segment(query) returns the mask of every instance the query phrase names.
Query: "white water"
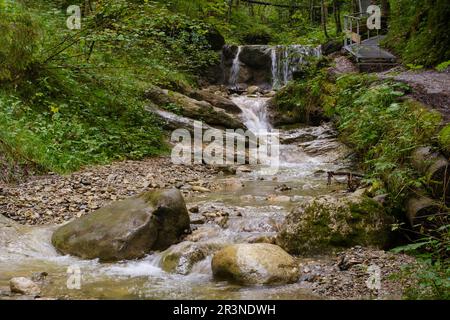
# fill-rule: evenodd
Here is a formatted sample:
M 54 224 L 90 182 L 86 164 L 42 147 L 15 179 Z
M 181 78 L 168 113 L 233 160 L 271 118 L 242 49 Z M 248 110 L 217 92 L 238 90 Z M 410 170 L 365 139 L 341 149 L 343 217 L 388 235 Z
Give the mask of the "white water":
M 321 51 L 320 47 L 316 48 L 298 45 L 292 45 L 290 46 L 279 46 L 271 47 L 272 73 L 272 87 L 276 89 L 285 85 L 293 79 L 293 74 L 297 71 L 299 67 L 307 62 L 308 57 L 321 57 Z
M 237 84 L 240 72 L 240 55 L 242 48 L 243 47 L 239 46 L 238 47 L 237 53 L 233 61 L 233 63 L 232 67 L 229 81 L 229 85 L 236 87 L 238 83 Z
M 232 98 L 232 101 L 241 108 L 242 112 L 241 116 L 244 123 L 250 131 L 254 133 L 255 135 L 270 132 L 272 128 L 269 122 L 266 105 L 267 105 L 268 98 L 254 98 L 246 96 L 238 96 Z

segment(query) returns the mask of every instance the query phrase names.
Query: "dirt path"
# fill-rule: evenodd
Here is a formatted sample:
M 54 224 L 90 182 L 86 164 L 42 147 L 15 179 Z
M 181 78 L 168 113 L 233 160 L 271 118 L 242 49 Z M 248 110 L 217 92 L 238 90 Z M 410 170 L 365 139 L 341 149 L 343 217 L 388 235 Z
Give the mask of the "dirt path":
M 410 95 L 416 100 L 419 101 L 442 114 L 444 123 L 450 123 L 450 67 L 444 71 L 440 72 L 433 70 L 425 70 L 411 71 L 402 66 L 397 67 L 387 71 L 373 74 L 382 79 L 392 79 L 396 81 L 405 83 L 412 87 L 413 91 Z M 334 61 L 334 65 L 329 71 L 338 76 L 350 73 L 358 73 L 357 67 L 345 56 L 337 55 L 333 57 Z
M 445 123 L 450 123 L 450 68 L 442 72 L 432 70 L 420 71 L 410 71 L 406 70 L 402 67 L 398 67 L 394 69 L 383 73 L 378 73 L 378 76 L 383 79 L 391 79 L 408 84 L 413 88 L 412 97 L 430 107 L 438 111 L 443 115 L 443 119 Z

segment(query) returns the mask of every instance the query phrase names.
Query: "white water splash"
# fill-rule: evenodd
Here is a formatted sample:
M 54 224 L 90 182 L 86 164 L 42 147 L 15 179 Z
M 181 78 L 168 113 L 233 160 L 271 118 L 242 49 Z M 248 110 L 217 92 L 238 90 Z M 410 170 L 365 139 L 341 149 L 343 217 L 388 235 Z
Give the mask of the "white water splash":
M 265 133 L 269 132 L 272 128 L 269 122 L 267 110 L 266 106 L 268 99 L 266 98 L 254 98 L 246 96 L 239 96 L 232 98 L 232 101 L 241 108 L 242 112 L 241 116 L 244 122 L 248 129 L 256 135 L 261 133 Z

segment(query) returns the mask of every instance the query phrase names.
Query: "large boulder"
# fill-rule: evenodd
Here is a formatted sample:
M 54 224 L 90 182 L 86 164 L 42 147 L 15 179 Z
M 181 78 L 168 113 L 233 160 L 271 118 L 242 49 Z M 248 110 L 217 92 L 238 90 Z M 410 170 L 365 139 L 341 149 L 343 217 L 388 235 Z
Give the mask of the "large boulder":
M 188 93 L 188 96 L 199 101 L 205 101 L 209 103 L 213 106 L 224 110 L 229 113 L 234 114 L 239 114 L 243 111 L 231 100 L 216 94 L 212 93 L 207 90 L 193 90 Z
M 358 245 L 384 247 L 390 242 L 390 226 L 393 221 L 385 212 L 384 208 L 376 201 L 363 195 L 363 189 L 347 196 L 325 196 L 313 199 L 293 209 L 279 233 L 276 243 L 292 254 L 303 254 L 324 252 Z
M 246 128 L 242 121 L 236 117 L 227 113 L 223 110 L 212 105 L 208 102 L 195 100 L 185 95 L 179 93 L 153 86 L 145 92 L 145 96 L 157 105 L 163 107 L 169 105 L 175 105 L 180 109 L 180 113 L 184 116 L 190 118 L 203 121 L 209 125 L 223 127 L 229 129 L 244 129 Z
M 298 281 L 299 277 L 299 267 L 295 260 L 291 256 L 278 246 L 264 243 L 257 243 L 255 244 L 240 244 L 229 246 L 216 253 L 212 261 L 212 270 L 215 278 L 221 280 L 227 280 L 231 282 L 246 285 L 267 284 L 276 285 L 294 283 Z
M 248 66 L 252 68 L 259 69 L 271 70 L 272 62 L 270 47 L 266 46 L 256 45 L 252 45 L 250 46 L 243 46 L 239 57 L 241 62 L 245 63 Z
M 190 219 L 184 200 L 179 190 L 173 189 L 171 190 L 153 191 L 122 201 L 115 202 L 88 215 L 64 225 L 55 231 L 52 238 L 53 245 L 64 254 L 69 254 L 86 259 L 99 259 L 103 262 L 107 262 L 140 258 L 155 250 L 164 250 L 173 244 L 179 241 L 180 237 L 190 229 Z

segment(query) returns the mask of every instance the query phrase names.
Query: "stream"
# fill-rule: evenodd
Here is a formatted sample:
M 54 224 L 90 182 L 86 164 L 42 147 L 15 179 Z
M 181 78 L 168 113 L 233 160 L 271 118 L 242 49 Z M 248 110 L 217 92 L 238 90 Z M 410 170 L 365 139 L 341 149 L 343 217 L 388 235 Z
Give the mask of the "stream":
M 280 168 L 276 175 L 262 176 L 256 169 L 245 165 L 232 176 L 219 175 L 214 182 L 217 187 L 210 193 L 200 193 L 186 199 L 193 225 L 193 233 L 182 242 L 161 253 L 154 253 L 140 260 L 106 264 L 102 264 L 97 261 L 84 261 L 74 257 L 58 255 L 50 241 L 52 233 L 58 226 L 43 226 L 33 227 L 13 224 L 5 227 L 9 223 L 0 221 L 0 242 L 5 243 L 0 248 L 0 287 L 7 287 L 11 278 L 21 276 L 27 277 L 44 272 L 48 274 L 42 288 L 42 297 L 77 299 L 312 299 L 321 298 L 314 295 L 300 282 L 291 285 L 243 287 L 213 280 L 210 263 L 214 252 L 228 244 L 252 242 L 272 242 L 286 216 L 293 207 L 311 197 L 329 193 L 331 188 L 327 185 L 326 172 L 347 168 L 352 164 L 345 160 L 347 149 L 336 140 L 336 133 L 329 124 L 318 127 L 303 127 L 281 131 Z M 243 110 L 242 118 L 251 131 L 270 131 L 271 127 L 267 120 L 266 98 L 255 96 L 235 96 L 231 99 Z M 67 284 L 69 278 L 68 267 L 81 271 L 81 289 L 68 289 Z M 326 257 L 311 257 L 311 259 L 329 259 Z M 332 188 L 342 188 L 338 184 Z

